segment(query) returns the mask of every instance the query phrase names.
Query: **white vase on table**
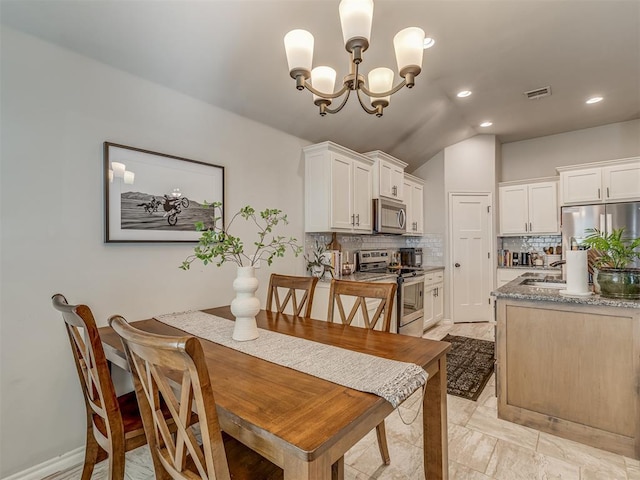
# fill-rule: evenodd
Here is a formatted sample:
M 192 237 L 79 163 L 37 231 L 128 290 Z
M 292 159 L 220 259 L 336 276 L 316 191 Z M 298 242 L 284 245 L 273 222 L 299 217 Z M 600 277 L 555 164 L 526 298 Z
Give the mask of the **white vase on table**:
M 232 338 L 237 341 L 247 341 L 256 339 L 259 335 L 255 317 L 260 310 L 260 300 L 254 295 L 258 287 L 258 280 L 255 276 L 255 272 L 254 267 L 237 267 L 237 276 L 233 283 L 233 288 L 237 295 L 231 303 L 231 311 L 236 318 Z

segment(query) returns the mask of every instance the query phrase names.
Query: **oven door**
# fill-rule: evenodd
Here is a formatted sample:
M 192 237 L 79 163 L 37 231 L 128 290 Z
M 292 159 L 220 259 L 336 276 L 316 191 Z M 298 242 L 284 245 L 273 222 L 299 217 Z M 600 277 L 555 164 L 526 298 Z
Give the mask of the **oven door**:
M 399 284 L 398 307 L 398 332 L 406 334 L 409 329 L 409 325 L 417 323 L 422 330 L 422 324 L 424 313 L 424 276 L 416 276 L 407 278 L 399 277 Z

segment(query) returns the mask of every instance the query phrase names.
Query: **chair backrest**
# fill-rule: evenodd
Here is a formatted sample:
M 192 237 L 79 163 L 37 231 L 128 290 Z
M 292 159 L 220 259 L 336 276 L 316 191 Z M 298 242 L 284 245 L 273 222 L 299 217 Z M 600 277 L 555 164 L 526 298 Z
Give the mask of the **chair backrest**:
M 109 318 L 110 325 L 121 338 L 130 365 L 145 430 L 154 463 L 157 478 L 229 480 L 230 476 L 208 371 L 200 342 L 193 336 L 174 337 L 158 335 L 138 330 L 130 325 L 120 315 Z M 176 427 L 175 436 L 171 433 L 165 417 L 161 411 L 161 402 L 164 402 Z M 198 441 L 194 433 L 191 417 L 194 410 L 198 415 L 202 445 Z
M 363 318 L 365 328 L 372 329 L 381 321 L 381 331 L 390 332 L 391 318 L 397 286 L 395 283 L 360 282 L 332 279 L 329 295 L 329 306 L 327 320 L 333 323 L 335 306 L 336 304 L 343 325 L 351 325 L 359 309 Z M 366 299 L 381 299 L 375 311 L 370 317 L 367 307 Z M 355 302 L 348 315 L 346 315 L 343 301 L 343 297 L 355 297 Z
M 318 279 L 317 277 L 303 277 L 272 274 L 270 278 L 266 310 L 271 311 L 274 298 L 275 302 L 276 311 L 283 314 L 290 300 L 292 301 L 292 309 L 293 315 L 298 316 L 310 317 L 312 306 L 314 293 Z M 286 294 L 281 301 L 279 289 L 287 289 Z M 298 295 L 303 295 L 299 299 Z
M 111 455 L 109 438 L 120 436 L 124 437 L 124 428 L 120 409 L 108 366 L 94 317 L 89 307 L 85 305 L 69 305 L 65 297 L 59 293 L 52 296 L 53 307 L 61 313 L 64 320 L 85 400 L 88 415 L 95 426 L 94 435 L 99 445 Z

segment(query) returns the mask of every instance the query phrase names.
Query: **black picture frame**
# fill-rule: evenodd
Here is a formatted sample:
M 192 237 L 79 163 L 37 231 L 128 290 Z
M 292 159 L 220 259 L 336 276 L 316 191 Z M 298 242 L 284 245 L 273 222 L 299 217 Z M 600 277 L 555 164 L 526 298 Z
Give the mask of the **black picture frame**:
M 201 221 L 209 227 L 213 221 L 213 209 L 204 205 L 216 202 L 223 202 L 222 215 L 219 225 L 224 225 L 224 166 L 217 165 L 104 141 L 105 243 L 124 242 L 197 242 L 201 234 L 195 227 L 196 222 Z

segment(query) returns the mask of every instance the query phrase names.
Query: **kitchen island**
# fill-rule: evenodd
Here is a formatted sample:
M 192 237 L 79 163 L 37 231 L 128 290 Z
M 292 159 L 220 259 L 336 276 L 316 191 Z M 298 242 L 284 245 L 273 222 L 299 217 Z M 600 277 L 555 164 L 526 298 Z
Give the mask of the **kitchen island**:
M 492 293 L 496 300 L 496 375 L 499 418 L 640 460 L 640 301 L 605 299 L 596 294 L 585 297 L 567 297 L 560 294 L 560 288 L 544 288 L 551 279 L 544 275 L 527 274 L 512 281 Z

